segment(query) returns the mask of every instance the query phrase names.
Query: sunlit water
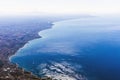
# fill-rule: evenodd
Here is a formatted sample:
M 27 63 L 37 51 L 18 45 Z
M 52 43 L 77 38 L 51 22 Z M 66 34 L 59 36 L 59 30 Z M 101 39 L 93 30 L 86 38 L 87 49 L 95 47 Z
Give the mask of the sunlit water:
M 42 36 L 42 38 L 36 39 L 28 42 L 23 48 L 19 49 L 15 55 L 10 58 L 11 62 L 15 63 L 29 71 L 30 71 L 39 76 L 49 76 L 58 79 L 67 80 L 80 80 L 81 76 L 85 75 L 88 79 L 89 80 L 120 80 L 120 18 L 100 18 L 93 17 L 95 18 L 85 18 L 73 20 L 70 20 L 62 21 L 54 23 L 54 26 L 50 29 L 45 30 L 38 33 Z

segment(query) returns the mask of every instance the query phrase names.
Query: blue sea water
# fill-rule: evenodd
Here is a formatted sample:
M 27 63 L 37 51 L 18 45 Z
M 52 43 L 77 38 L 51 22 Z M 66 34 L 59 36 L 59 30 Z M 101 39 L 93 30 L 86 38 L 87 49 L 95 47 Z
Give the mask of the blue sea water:
M 16 63 L 21 67 L 25 68 L 26 70 L 30 71 L 39 76 L 49 76 L 55 78 L 53 79 L 72 80 L 82 80 L 79 78 L 84 77 L 84 76 L 88 78 L 83 80 L 120 80 L 120 18 L 100 17 L 94 17 L 90 18 L 85 18 L 70 20 L 55 22 L 51 29 L 49 29 L 39 32 L 39 35 L 43 37 L 30 41 L 23 47 L 16 52 L 16 54 L 10 57 L 10 61 L 14 63 Z

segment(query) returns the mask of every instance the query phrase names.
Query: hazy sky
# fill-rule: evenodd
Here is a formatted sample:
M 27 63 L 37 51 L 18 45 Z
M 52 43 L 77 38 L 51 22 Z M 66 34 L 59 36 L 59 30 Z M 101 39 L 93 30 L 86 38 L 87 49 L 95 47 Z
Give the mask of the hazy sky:
M 0 14 L 19 14 L 36 13 L 44 12 L 51 13 L 78 13 L 85 14 L 83 13 L 88 14 L 113 14 L 120 13 L 120 0 L 0 0 Z

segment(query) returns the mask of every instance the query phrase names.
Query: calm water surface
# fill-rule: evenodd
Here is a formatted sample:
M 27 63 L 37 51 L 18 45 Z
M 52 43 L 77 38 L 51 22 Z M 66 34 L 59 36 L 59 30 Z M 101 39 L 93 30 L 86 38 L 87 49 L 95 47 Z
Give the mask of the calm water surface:
M 54 23 L 54 26 L 50 29 L 45 30 L 38 33 L 43 37 L 41 38 L 30 41 L 22 48 L 17 51 L 17 53 L 10 58 L 11 62 L 16 63 L 20 66 L 30 71 L 39 76 L 52 76 L 53 78 L 65 80 L 80 80 L 81 76 L 81 75 L 85 75 L 88 79 L 89 80 L 120 80 L 120 18 L 110 18 L 96 17 L 92 18 L 85 18 L 73 20 L 70 20 L 62 21 Z

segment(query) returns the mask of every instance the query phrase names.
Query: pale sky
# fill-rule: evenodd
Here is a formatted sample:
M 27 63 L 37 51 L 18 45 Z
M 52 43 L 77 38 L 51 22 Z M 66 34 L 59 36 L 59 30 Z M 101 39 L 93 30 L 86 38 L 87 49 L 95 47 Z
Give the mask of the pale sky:
M 17 14 L 24 14 L 33 13 L 37 13 L 37 14 L 42 12 L 49 13 L 58 13 L 62 14 L 67 13 L 73 13 L 90 14 L 119 14 L 120 12 L 120 0 L 0 0 L 0 14 L 5 14 L 7 15 L 14 14 L 12 15 Z

